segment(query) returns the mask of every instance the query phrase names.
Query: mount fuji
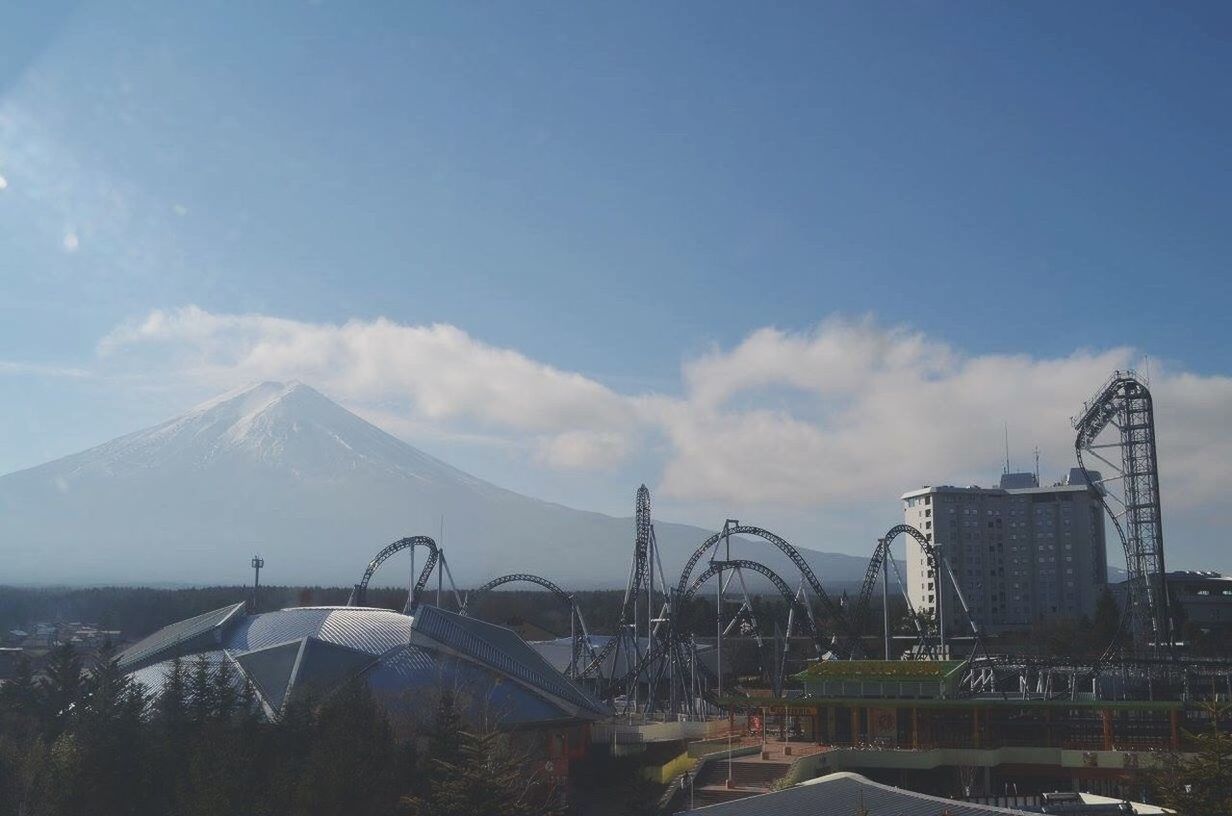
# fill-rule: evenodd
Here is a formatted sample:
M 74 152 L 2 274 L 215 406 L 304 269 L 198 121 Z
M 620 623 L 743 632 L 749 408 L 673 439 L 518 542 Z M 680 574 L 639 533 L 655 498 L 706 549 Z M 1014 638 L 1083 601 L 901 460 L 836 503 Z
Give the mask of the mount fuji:
M 386 543 L 411 534 L 435 535 L 444 514 L 450 567 L 460 587 L 512 572 L 534 572 L 569 588 L 624 588 L 632 551 L 633 521 L 540 501 L 485 482 L 424 453 L 353 414 L 305 384 L 267 382 L 215 398 L 170 421 L 62 459 L 0 477 L 0 560 L 3 582 L 84 584 L 173 582 L 195 584 L 246 581 L 248 557 L 259 551 L 267 560 L 270 583 L 348 585 L 357 581 L 368 560 Z M 656 532 L 665 567 L 673 577 L 710 531 L 656 520 Z M 859 581 L 866 566 L 863 558 L 801 550 L 824 582 Z M 768 544 L 750 552 L 794 585 L 798 577 L 788 560 Z M 406 583 L 408 564 L 396 558 L 376 574 L 374 584 Z

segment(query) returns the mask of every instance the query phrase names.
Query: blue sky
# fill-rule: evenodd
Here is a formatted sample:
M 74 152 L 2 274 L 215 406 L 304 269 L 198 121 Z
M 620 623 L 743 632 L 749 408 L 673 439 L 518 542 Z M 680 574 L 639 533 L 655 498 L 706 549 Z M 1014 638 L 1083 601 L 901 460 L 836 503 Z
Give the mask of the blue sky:
M 235 378 L 285 373 L 238 363 L 235 351 L 202 346 L 197 322 L 180 332 L 100 354 L 101 339 L 160 310 L 283 318 L 307 328 L 386 319 L 407 328 L 446 323 L 483 348 L 505 350 L 638 402 L 637 432 L 588 420 L 547 429 L 534 422 L 426 408 L 422 392 L 376 393 L 324 377 L 323 390 L 457 465 L 526 492 L 615 513 L 640 480 L 664 485 L 665 506 L 698 522 L 721 516 L 744 487 L 682 468 L 687 431 L 645 400 L 688 401 L 698 360 L 729 359 L 761 329 L 809 342 L 860 335 L 832 326 L 871 326 L 885 338 L 921 337 L 962 371 L 1026 363 L 1049 383 L 1049 366 L 1151 360 L 1177 378 L 1177 403 L 1219 417 L 1227 383 L 1232 131 L 1232 12 L 1226 4 L 1022 3 L 581 4 L 325 3 L 28 3 L 7 11 L 0 42 L 0 473 L 26 467 L 163 419 Z M 885 476 L 885 504 L 918 481 L 953 481 L 1000 468 L 995 432 L 1012 409 L 974 397 L 970 408 L 988 417 L 976 457 L 939 458 Z M 727 407 L 757 404 L 837 434 L 825 419 L 856 399 L 786 378 L 739 391 Z M 865 517 L 836 509 L 839 493 L 821 491 L 783 508 L 755 506 L 803 533 L 864 541 Z M 1070 430 L 1017 417 L 1019 460 L 1037 443 L 1064 469 Z M 580 469 L 551 461 L 557 432 L 599 434 L 611 456 L 564 456 Z M 1025 387 L 992 374 L 984 385 L 1021 403 Z M 1196 540 L 1213 514 L 1205 504 L 1184 521 Z M 520 441 L 528 434 L 544 436 L 536 456 Z M 1175 443 L 1201 459 L 1200 438 Z M 264 323 L 238 329 L 248 343 Z

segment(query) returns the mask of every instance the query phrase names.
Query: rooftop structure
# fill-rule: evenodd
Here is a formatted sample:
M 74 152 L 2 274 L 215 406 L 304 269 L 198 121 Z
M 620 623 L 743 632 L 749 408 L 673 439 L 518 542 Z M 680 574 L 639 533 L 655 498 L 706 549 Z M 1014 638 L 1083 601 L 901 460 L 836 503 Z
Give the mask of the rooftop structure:
M 1189 624 L 1208 632 L 1226 633 L 1232 629 L 1232 578 L 1213 571 L 1172 571 L 1167 573 L 1168 594 L 1176 617 L 1185 624 Z

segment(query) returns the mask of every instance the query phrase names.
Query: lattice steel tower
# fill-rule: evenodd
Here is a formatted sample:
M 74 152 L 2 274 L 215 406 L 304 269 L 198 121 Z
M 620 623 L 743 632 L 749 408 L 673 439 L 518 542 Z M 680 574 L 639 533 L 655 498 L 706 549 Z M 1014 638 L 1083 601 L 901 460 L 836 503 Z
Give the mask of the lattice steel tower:
M 1172 643 L 1171 618 L 1165 569 L 1164 550 L 1152 397 L 1146 384 L 1134 371 L 1117 371 L 1072 422 L 1077 432 L 1075 447 L 1078 462 L 1089 483 L 1099 491 L 1102 503 L 1112 519 L 1124 546 L 1127 566 L 1129 613 L 1135 644 L 1169 648 Z M 1083 456 L 1096 458 L 1112 472 L 1100 475 L 1088 470 Z M 1112 448 L 1120 448 L 1120 463 L 1101 452 Z

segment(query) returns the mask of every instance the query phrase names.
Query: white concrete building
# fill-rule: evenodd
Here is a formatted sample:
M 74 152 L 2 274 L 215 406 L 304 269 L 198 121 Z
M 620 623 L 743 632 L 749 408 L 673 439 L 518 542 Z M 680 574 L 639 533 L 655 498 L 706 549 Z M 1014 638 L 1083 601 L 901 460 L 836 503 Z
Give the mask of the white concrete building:
M 1104 513 L 1098 497 L 1075 468 L 1064 482 L 1041 488 L 1032 473 L 1005 473 L 997 488 L 929 486 L 902 495 L 905 522 L 919 529 L 945 556 L 981 631 L 993 632 L 1026 627 L 1046 619 L 1091 616 L 1107 579 Z M 922 549 L 912 541 L 907 544 L 908 594 L 915 608 L 935 612 L 941 584 L 928 568 Z M 946 579 L 946 595 L 942 599 L 947 635 L 969 632 L 956 597 Z

